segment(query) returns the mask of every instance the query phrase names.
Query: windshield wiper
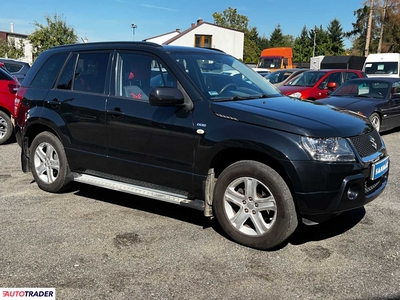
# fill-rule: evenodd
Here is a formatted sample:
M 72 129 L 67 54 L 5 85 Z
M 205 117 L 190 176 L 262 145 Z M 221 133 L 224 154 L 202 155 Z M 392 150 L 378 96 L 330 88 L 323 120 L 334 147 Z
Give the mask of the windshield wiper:
M 262 95 L 257 95 L 241 96 L 237 96 L 237 95 L 230 98 L 214 99 L 215 102 L 229 101 L 242 100 L 256 99 L 265 98 L 269 98 L 273 97 L 273 96 L 265 94 L 260 94 Z

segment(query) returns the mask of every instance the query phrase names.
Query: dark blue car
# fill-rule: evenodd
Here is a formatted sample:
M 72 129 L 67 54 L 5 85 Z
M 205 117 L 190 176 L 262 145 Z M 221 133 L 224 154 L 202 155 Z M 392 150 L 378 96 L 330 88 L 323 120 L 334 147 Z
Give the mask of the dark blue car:
M 363 115 L 368 118 L 378 131 L 386 131 L 400 126 L 400 78 L 361 78 L 347 81 L 332 93 L 330 97 L 319 101 L 319 102 L 335 106 L 341 109 L 349 110 Z

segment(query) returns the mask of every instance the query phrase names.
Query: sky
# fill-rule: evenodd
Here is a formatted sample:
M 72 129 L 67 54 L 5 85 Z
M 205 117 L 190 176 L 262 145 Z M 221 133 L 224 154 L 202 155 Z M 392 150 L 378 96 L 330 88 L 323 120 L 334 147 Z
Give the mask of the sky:
M 45 15 L 53 16 L 56 14 L 64 20 L 68 26 L 73 27 L 80 40 L 87 38 L 89 42 L 108 41 L 138 41 L 180 29 L 182 31 L 187 29 L 199 19 L 211 23 L 215 22 L 212 16 L 214 12 L 221 13 L 229 7 L 237 9 L 237 13 L 248 17 L 250 27 L 256 27 L 260 36 L 268 38 L 279 24 L 284 35 L 299 36 L 304 25 L 308 30 L 315 26 L 327 29 L 328 24 L 335 18 L 339 20 L 344 31 L 350 31 L 355 20 L 354 11 L 362 7 L 363 0 L 337 0 L 333 1 L 307 0 L 300 1 L 294 0 L 205 0 L 199 1 L 181 0 L 171 1 L 153 0 L 75 0 L 61 1 L 39 0 L 19 0 L 17 6 L 14 1 L 0 0 L 1 11 L 0 16 L 0 31 L 9 31 L 13 22 L 14 33 L 29 34 L 36 29 L 34 21 L 46 26 Z M 345 40 L 345 46 L 349 48 L 352 42 Z M 136 25 L 136 29 L 132 29 L 132 24 Z

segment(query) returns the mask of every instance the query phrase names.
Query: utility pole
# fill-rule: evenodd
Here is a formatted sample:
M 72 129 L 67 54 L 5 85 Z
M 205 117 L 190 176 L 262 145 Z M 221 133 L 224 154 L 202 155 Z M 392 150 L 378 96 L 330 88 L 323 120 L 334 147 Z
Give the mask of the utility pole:
M 137 25 L 133 23 L 132 22 L 131 27 L 133 31 L 133 41 L 135 41 L 135 31 L 137 27 Z
M 314 28 L 313 32 L 314 30 L 313 45 L 313 57 L 315 57 L 316 40 L 316 29 L 314 26 Z
M 384 3 L 383 10 L 383 14 L 381 22 L 381 26 L 380 33 L 379 42 L 378 46 L 377 53 L 381 53 L 383 35 L 385 22 L 386 22 L 386 13 L 388 4 L 388 0 L 385 0 Z
M 369 48 L 371 37 L 372 22 L 373 8 L 374 4 L 374 0 L 370 0 L 370 11 L 369 15 L 367 31 L 366 42 L 365 50 L 364 54 L 366 58 L 367 57 L 369 53 Z

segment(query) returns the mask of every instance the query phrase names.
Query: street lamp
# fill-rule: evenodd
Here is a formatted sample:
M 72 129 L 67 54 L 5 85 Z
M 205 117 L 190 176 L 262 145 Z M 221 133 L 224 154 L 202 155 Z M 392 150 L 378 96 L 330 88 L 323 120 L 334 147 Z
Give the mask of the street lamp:
M 131 27 L 133 31 L 133 41 L 135 41 L 135 31 L 137 27 L 137 25 L 133 23 L 132 22 Z

